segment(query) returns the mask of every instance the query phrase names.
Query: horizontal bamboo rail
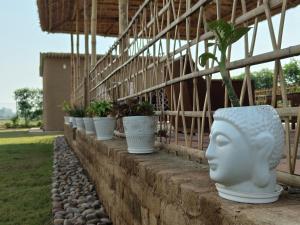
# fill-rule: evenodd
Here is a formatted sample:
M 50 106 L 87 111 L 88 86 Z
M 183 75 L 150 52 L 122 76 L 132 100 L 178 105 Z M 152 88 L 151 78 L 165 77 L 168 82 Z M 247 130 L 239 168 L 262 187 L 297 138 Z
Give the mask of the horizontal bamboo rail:
M 244 67 L 247 65 L 254 65 L 270 61 L 271 60 L 279 59 L 283 59 L 289 57 L 295 56 L 300 54 L 300 45 L 289 47 L 288 48 L 266 53 L 248 58 L 229 63 L 227 67 L 229 69 L 236 69 Z M 210 74 L 219 72 L 219 68 L 218 67 L 214 67 L 209 69 L 195 72 L 187 74 L 185 76 L 173 79 L 147 89 L 133 95 L 127 96 L 123 98 L 117 100 L 122 101 L 139 96 L 147 93 L 150 92 L 181 82 L 195 78 L 208 75 Z M 99 86 L 105 82 L 105 80 L 103 83 L 99 83 L 95 88 L 99 87 Z M 91 89 L 92 92 L 95 89 Z

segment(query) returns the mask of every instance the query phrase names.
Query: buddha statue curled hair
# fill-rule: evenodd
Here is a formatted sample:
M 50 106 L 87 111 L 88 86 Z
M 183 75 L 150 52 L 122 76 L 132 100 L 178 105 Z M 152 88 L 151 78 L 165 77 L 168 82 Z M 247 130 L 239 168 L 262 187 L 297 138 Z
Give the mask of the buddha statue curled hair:
M 234 126 L 248 139 L 250 145 L 254 148 L 257 146 L 253 145 L 256 143 L 256 137 L 263 132 L 268 132 L 274 139 L 274 146 L 271 154 L 269 160 L 269 170 L 275 169 L 277 165 L 278 165 L 282 155 L 282 151 L 284 144 L 284 133 L 280 118 L 274 108 L 268 105 L 256 107 L 249 107 L 243 114 L 239 113 L 233 108 L 220 109 L 215 112 L 214 117 L 215 120 L 222 120 L 232 124 Z M 254 114 L 255 114 L 255 120 L 248 119 Z

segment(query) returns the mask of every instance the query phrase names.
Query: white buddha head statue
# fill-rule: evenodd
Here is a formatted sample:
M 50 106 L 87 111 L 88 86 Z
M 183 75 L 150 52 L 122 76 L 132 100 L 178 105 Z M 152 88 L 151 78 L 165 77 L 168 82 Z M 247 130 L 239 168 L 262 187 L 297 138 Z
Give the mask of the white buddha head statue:
M 217 184 L 217 188 L 221 197 L 220 191 L 239 196 L 241 194 L 257 194 L 261 195 L 266 194 L 273 194 L 276 190 L 276 174 L 275 169 L 281 159 L 284 142 L 284 133 L 280 118 L 274 108 L 270 106 L 249 106 L 251 107 L 227 108 L 217 110 L 214 115 L 214 122 L 212 126 L 210 137 L 210 143 L 206 152 L 206 156 L 210 167 L 210 176 Z M 255 201 L 242 199 L 236 201 L 256 203 Z M 235 198 L 224 197 L 231 200 L 235 200 Z

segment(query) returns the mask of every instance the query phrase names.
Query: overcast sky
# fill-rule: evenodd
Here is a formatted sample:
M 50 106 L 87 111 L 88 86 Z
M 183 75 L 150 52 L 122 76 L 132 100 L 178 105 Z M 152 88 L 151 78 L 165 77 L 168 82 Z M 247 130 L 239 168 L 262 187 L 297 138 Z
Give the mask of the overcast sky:
M 42 88 L 42 81 L 39 75 L 39 52 L 70 52 L 70 36 L 66 34 L 49 34 L 41 31 L 39 21 L 36 3 L 36 0 L 10 0 L 8 1 L 1 1 L 0 14 L 0 25 L 1 29 L 0 42 L 0 107 L 6 106 L 14 109 L 15 105 L 13 97 L 14 90 L 18 88 L 27 87 Z M 113 43 L 114 39 L 110 38 L 98 38 L 98 43 L 103 43 L 98 45 L 98 53 L 105 53 L 108 47 Z M 80 47 L 84 47 L 82 43 Z M 83 38 L 80 42 L 83 43 Z
M 70 52 L 70 36 L 63 34 L 48 34 L 41 31 L 39 21 L 36 4 L 36 0 L 10 0 L 1 2 L 0 13 L 0 25 L 1 29 L 0 42 L 0 107 L 5 106 L 14 109 L 15 105 L 13 97 L 13 93 L 15 89 L 25 87 L 42 88 L 41 78 L 39 76 L 39 52 Z M 288 46 L 295 45 L 300 43 L 300 34 L 299 30 L 300 20 L 300 8 L 287 11 L 284 35 L 283 48 Z M 255 54 L 272 50 L 266 23 L 262 23 L 259 27 Z M 114 39 L 110 38 L 98 37 L 97 42 L 97 53 L 102 54 L 106 52 L 109 46 L 113 43 Z M 234 58 L 238 58 L 243 54 L 242 51 L 237 51 L 233 55 Z M 275 27 L 277 28 L 279 20 L 278 16 L 273 19 Z M 272 65 L 261 65 L 256 67 L 258 69 L 265 67 L 272 67 Z M 236 49 L 240 49 L 238 43 Z

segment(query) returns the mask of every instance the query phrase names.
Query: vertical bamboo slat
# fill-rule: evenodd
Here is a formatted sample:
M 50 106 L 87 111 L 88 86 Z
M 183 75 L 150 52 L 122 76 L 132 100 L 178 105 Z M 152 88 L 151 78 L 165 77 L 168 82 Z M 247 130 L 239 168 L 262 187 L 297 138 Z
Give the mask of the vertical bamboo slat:
M 84 27 L 85 45 L 85 54 L 84 71 L 85 71 L 84 78 L 84 104 L 86 107 L 89 101 L 89 90 L 88 92 L 89 86 L 89 46 L 89 28 L 88 8 L 88 0 L 84 0 Z
M 71 104 L 74 105 L 75 89 L 75 76 L 74 59 L 74 42 L 73 35 L 71 32 L 70 36 L 71 50 L 71 57 L 70 55 L 71 63 L 70 61 L 71 65 Z
M 128 0 L 118 0 L 119 16 L 119 35 L 122 35 L 126 28 L 127 28 L 128 24 Z M 125 39 L 122 39 L 122 42 L 120 48 L 120 54 L 122 53 L 127 46 L 128 44 L 128 40 L 125 36 Z
M 76 105 L 81 104 L 78 101 L 79 93 L 76 91 L 78 91 L 78 87 L 80 84 L 80 51 L 79 49 L 80 45 L 79 28 L 79 9 L 77 4 L 76 13 L 76 77 L 75 88 L 76 100 L 75 98 Z
M 92 4 L 91 23 L 91 67 L 94 67 L 96 63 L 96 41 L 97 23 L 97 0 L 92 0 Z

